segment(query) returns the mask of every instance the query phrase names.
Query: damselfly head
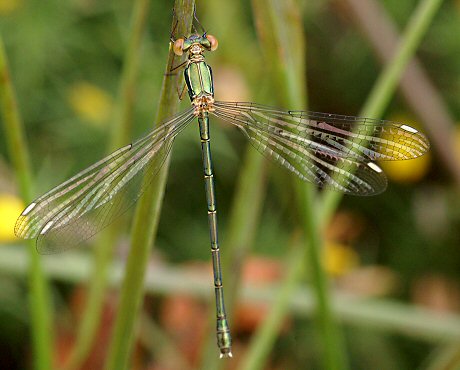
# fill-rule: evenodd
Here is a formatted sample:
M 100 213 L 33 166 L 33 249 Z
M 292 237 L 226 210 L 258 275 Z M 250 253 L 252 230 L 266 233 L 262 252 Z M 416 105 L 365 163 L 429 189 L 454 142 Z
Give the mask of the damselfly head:
M 218 45 L 218 41 L 214 36 L 204 33 L 203 35 L 193 34 L 185 39 L 181 38 L 176 40 L 173 45 L 173 50 L 175 54 L 179 56 L 188 51 L 192 54 L 201 54 L 205 50 L 209 51 L 213 51 L 217 49 Z

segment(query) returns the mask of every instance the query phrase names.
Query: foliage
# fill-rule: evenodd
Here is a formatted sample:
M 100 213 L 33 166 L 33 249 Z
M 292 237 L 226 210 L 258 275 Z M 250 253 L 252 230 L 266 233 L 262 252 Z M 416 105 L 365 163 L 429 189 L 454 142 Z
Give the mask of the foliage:
M 433 141 L 433 150 L 416 165 L 412 161 L 385 168 L 391 182 L 385 194 L 372 198 L 344 197 L 324 231 L 323 265 L 332 285 L 332 298 L 350 294 L 375 303 L 374 317 L 359 305 L 356 316 L 338 311 L 345 322 L 344 336 L 351 369 L 443 369 L 441 333 L 449 337 L 453 354 L 458 353 L 454 335 L 436 321 L 436 313 L 444 314 L 458 326 L 460 305 L 460 220 L 458 186 L 451 168 L 438 153 L 439 142 Z M 120 0 L 109 2 L 43 0 L 39 1 L 0 0 L 0 27 L 28 143 L 36 195 L 66 179 L 104 155 L 120 112 L 120 81 L 131 37 L 132 3 Z M 277 283 L 289 278 L 282 270 L 297 252 L 287 257 L 287 251 L 300 240 L 300 208 L 289 173 L 269 164 L 254 163 L 244 137 L 220 122 L 214 122 L 211 130 L 223 258 L 227 258 L 223 279 L 229 281 L 240 256 L 243 276 L 230 284 L 241 285 L 259 284 L 275 297 Z M 310 1 L 298 6 L 306 42 L 306 69 L 309 109 L 350 115 L 358 114 L 382 68 L 364 32 L 359 29 L 347 1 Z M 148 274 L 165 269 L 193 271 L 190 276 L 208 270 L 209 245 L 201 167 L 200 143 L 196 125 L 192 125 L 175 140 L 155 245 L 147 270 Z M 250 1 L 198 1 L 196 13 L 208 32 L 219 38 L 219 49 L 206 58 L 213 68 L 217 99 L 249 101 L 272 104 L 274 100 L 287 101 L 271 93 L 273 70 L 263 61 L 270 53 L 261 49 Z M 139 320 L 144 323 L 136 338 L 132 368 L 154 368 L 154 364 L 168 362 L 171 368 L 197 368 L 203 360 L 206 339 L 213 329 L 206 320 L 214 314 L 190 287 L 190 297 L 174 285 L 174 272 L 169 280 L 153 279 L 155 293 L 144 300 Z M 173 3 L 151 2 L 146 19 L 148 24 L 141 43 L 131 111 L 127 116 L 133 130 L 132 139 L 151 129 L 157 109 L 168 52 Z M 453 115 L 460 112 L 460 49 L 458 41 L 460 9 L 458 0 L 441 5 L 416 53 L 439 98 Z M 24 335 L 25 326 L 32 327 L 26 309 L 28 288 L 23 281 L 24 271 L 19 258 L 0 265 L 0 365 L 9 369 L 32 367 L 30 337 Z M 319 337 L 310 319 L 311 309 L 296 310 L 294 301 L 304 296 L 296 292 L 267 361 L 266 369 L 321 368 Z M 64 367 L 79 324 L 80 306 L 88 292 L 82 278 L 66 278 L 64 274 L 52 281 L 56 309 L 53 322 L 56 334 L 55 367 Z M 249 337 L 266 318 L 267 308 L 249 299 L 239 300 L 233 297 L 234 313 L 229 321 L 235 333 L 236 350 L 243 356 L 249 349 Z M 5 135 L 0 130 L 0 224 L 11 223 L 11 210 L 18 202 L 13 165 L 5 144 Z M 97 341 L 82 368 L 101 368 L 107 355 L 101 348 L 107 346 L 116 306 L 108 289 L 101 303 L 101 324 L 94 329 Z M 407 122 L 427 132 L 426 124 L 399 94 L 394 94 L 383 118 Z M 401 32 L 405 29 L 419 2 L 387 0 L 380 3 Z M 125 260 L 131 217 L 125 217 L 117 227 L 121 236 L 116 238 L 114 264 Z M 431 329 L 410 322 L 408 329 L 400 318 L 420 306 L 430 310 L 422 319 L 433 318 Z M 7 255 L 11 236 L 0 231 L 0 259 Z M 245 199 L 240 192 L 250 174 L 254 186 L 251 199 Z M 460 129 L 453 123 L 448 136 L 460 147 Z M 53 275 L 59 260 L 53 259 L 44 268 Z M 68 276 L 79 270 L 77 262 L 66 267 Z M 167 358 L 166 353 L 180 356 L 177 364 Z M 459 166 L 460 153 L 451 151 L 452 158 Z M 238 369 L 238 359 L 227 367 Z M 90 255 L 90 249 L 75 252 Z M 183 285 L 193 286 L 193 277 Z M 19 241 L 13 248 L 23 248 Z

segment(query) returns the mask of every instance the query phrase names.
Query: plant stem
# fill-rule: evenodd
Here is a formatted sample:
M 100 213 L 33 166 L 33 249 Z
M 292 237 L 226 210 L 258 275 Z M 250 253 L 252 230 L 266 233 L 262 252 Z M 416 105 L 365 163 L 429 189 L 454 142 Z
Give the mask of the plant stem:
M 375 84 L 360 113 L 360 116 L 376 118 L 382 115 L 395 91 L 404 71 L 404 70 L 420 43 L 442 2 L 442 0 L 422 0 L 415 11 L 408 24 L 393 58 L 385 67 L 383 71 L 379 76 Z M 323 196 L 321 220 L 323 225 L 327 222 L 337 207 L 340 200 L 343 194 L 331 191 L 326 191 Z
M 159 367 L 163 365 L 169 369 L 174 370 L 191 370 L 191 367 L 184 355 L 176 346 L 172 339 L 143 311 L 140 316 L 139 340 L 151 353 L 154 356 Z
M 117 223 L 103 233 L 98 248 L 94 248 L 94 256 L 93 271 L 87 301 L 73 350 L 66 365 L 66 370 L 79 369 L 88 354 L 95 339 L 95 334 L 98 327 L 103 306 L 107 281 L 107 272 L 110 262 L 118 228 Z M 123 68 L 121 77 L 117 107 L 119 107 L 115 115 L 115 123 L 112 127 L 109 153 L 127 142 L 130 136 L 131 121 L 131 113 L 133 108 L 135 95 L 134 90 L 137 76 L 142 38 L 145 29 L 150 0 L 136 0 L 133 7 L 133 14 L 129 40 L 124 58 Z
M 0 36 L 0 100 L 5 130 L 6 143 L 19 185 L 19 189 L 22 199 L 28 204 L 32 199 L 32 185 L 29 156 L 24 136 L 24 131 L 18 108 L 14 90 L 10 77 L 10 73 L 2 40 Z M 47 282 L 42 269 L 41 259 L 35 248 L 35 244 L 32 240 L 27 243 L 29 255 L 29 269 L 28 273 L 30 294 L 29 299 L 29 307 L 31 315 L 31 325 L 34 368 L 38 370 L 51 370 L 52 358 L 52 338 L 49 290 Z
M 399 90 L 403 96 L 408 106 L 419 117 L 437 155 L 458 185 L 460 185 L 460 163 L 452 154 L 455 150 L 455 143 L 451 138 L 454 134 L 456 127 L 455 119 L 448 107 L 439 89 L 432 81 L 425 68 L 417 56 L 413 56 L 409 62 L 399 82 Z M 390 61 L 399 42 L 400 36 L 394 21 L 386 14 L 384 3 L 377 0 L 344 0 L 350 10 L 355 22 L 365 36 L 370 46 L 381 61 L 385 62 Z
M 311 272 L 312 283 L 318 303 L 317 310 L 320 337 L 322 341 L 324 351 L 323 360 L 324 368 L 331 369 L 346 369 L 345 353 L 339 332 L 332 315 L 327 287 L 327 280 L 321 265 L 320 253 L 321 243 L 318 227 L 315 221 L 316 209 L 315 205 L 316 195 L 315 189 L 309 185 L 301 185 L 297 181 L 297 191 L 307 242 L 305 248 L 301 253 L 294 250 L 290 255 L 290 269 L 282 284 L 278 301 L 272 306 L 267 318 L 255 335 L 244 363 L 246 369 L 258 369 L 262 367 L 274 342 L 274 338 L 277 333 L 288 308 L 286 294 L 292 293 L 293 289 L 300 278 L 300 265 L 298 258 L 304 260 L 307 254 Z M 279 101 L 286 105 L 297 108 L 304 107 L 307 99 L 305 76 L 305 43 L 301 21 L 298 16 L 298 5 L 293 1 L 282 2 L 277 0 L 270 1 L 268 7 L 265 2 L 253 0 L 253 6 L 259 33 L 266 58 L 267 64 L 271 65 L 272 75 L 275 80 L 275 90 Z
M 262 370 L 271 352 L 276 339 L 276 335 L 279 331 L 288 312 L 290 299 L 295 292 L 299 281 L 304 272 L 305 249 L 294 245 L 286 261 L 286 269 L 287 273 L 279 287 L 273 294 L 275 297 L 273 304 L 270 306 L 270 310 L 265 318 L 263 323 L 252 337 L 248 352 L 242 361 L 240 368 L 242 370 Z
M 252 146 L 248 146 L 245 157 L 244 163 L 241 169 L 230 215 L 229 226 L 228 224 L 226 243 L 231 249 L 223 260 L 223 269 L 231 272 L 226 280 L 226 299 L 229 315 L 233 313 L 240 283 L 242 266 L 253 242 L 259 216 L 265 191 L 265 174 L 264 157 L 259 154 Z
M 460 345 L 459 341 L 454 343 L 444 344 L 435 350 L 429 357 L 425 364 L 420 369 L 427 370 L 460 370 Z
M 127 369 L 134 340 L 134 326 L 144 292 L 144 278 L 150 250 L 157 228 L 169 163 L 169 157 L 149 187 L 149 191 L 144 193 L 139 201 L 136 211 L 132 231 L 132 239 L 131 248 L 127 263 L 121 294 L 119 311 L 116 319 L 113 337 L 110 347 L 108 360 L 106 366 L 106 370 Z M 173 67 L 174 54 L 170 43 L 170 50 L 164 78 L 156 121 L 157 123 L 174 114 L 178 106 L 178 100 L 176 92 L 174 79 L 168 75 Z M 194 0 L 176 0 L 174 8 L 176 17 L 179 21 L 175 30 L 181 36 L 190 32 L 194 7 Z M 175 18 L 171 29 L 175 27 Z
M 320 232 L 320 225 L 317 219 L 318 212 L 316 210 L 320 207 L 315 207 L 316 198 L 315 193 L 303 185 L 300 191 L 303 191 L 303 195 L 305 207 L 304 214 L 304 231 L 306 235 L 307 243 L 307 259 L 309 263 L 309 270 L 316 301 L 316 318 L 318 325 L 318 329 L 322 343 L 322 359 L 323 369 L 334 370 L 348 369 L 348 357 L 343 336 L 336 317 L 333 311 L 328 278 L 322 264 L 322 242 Z

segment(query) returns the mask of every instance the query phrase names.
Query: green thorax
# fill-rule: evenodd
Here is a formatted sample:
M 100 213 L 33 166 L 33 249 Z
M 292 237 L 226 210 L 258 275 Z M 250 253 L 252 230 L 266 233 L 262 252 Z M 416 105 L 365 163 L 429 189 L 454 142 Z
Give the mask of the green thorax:
M 187 85 L 188 91 L 191 101 L 198 97 L 205 95 L 214 95 L 214 91 L 212 73 L 211 67 L 203 61 L 192 61 L 185 69 L 184 73 L 185 79 Z

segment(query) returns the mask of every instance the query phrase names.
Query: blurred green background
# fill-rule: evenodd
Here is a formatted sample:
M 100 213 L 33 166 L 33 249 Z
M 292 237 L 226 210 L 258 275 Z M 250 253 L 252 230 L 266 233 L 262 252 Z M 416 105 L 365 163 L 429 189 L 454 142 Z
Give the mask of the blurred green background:
M 430 153 L 417 160 L 382 165 L 390 180 L 387 192 L 372 198 L 344 197 L 322 234 L 322 265 L 329 279 L 334 310 L 340 320 L 348 361 L 343 369 L 460 369 L 460 198 L 457 193 L 460 179 L 460 129 L 455 119 L 460 112 L 460 2 L 455 0 L 442 3 L 417 51 L 419 73 L 408 76 L 409 90 L 396 92 L 382 118 L 408 123 L 425 131 L 433 144 Z M 0 27 L 30 151 L 35 197 L 105 156 L 120 102 L 119 85 L 129 36 L 133 5 L 131 1 L 51 0 L 0 0 Z M 198 130 L 194 123 L 175 140 L 155 248 L 148 266 L 147 291 L 129 369 L 195 369 L 205 365 L 207 337 L 214 335 L 209 239 Z M 376 41 L 370 41 L 370 31 L 359 19 L 360 15 L 378 27 L 380 20 L 391 22 L 400 33 L 407 25 L 420 1 L 370 0 L 358 2 L 358 13 L 351 0 L 307 0 L 295 5 L 305 39 L 308 109 L 357 116 L 383 67 L 376 46 L 385 49 L 388 30 L 377 28 Z M 268 303 L 250 294 L 237 302 L 229 323 L 234 331 L 235 360 L 222 366 L 239 370 L 251 345 L 251 335 L 263 324 L 278 285 L 286 274 L 286 254 L 299 239 L 299 217 L 291 174 L 268 163 L 262 179 L 262 206 L 248 237 L 250 253 L 244 256 L 241 285 L 267 293 Z M 197 15 L 208 32 L 219 38 L 219 49 L 206 57 L 214 71 L 216 99 L 282 105 L 272 93 L 270 69 L 258 38 L 257 24 L 251 1 L 197 1 Z M 25 245 L 13 236 L 14 221 L 23 208 L 3 133 L 0 129 L 0 369 L 24 369 L 33 367 Z M 52 362 L 56 369 L 71 368 L 68 362 L 75 343 L 87 299 L 93 247 L 46 258 L 43 265 L 51 286 L 53 339 Z M 151 1 L 139 51 L 140 58 L 128 121 L 132 122 L 131 138 L 137 138 L 152 128 L 164 74 L 172 16 L 172 2 Z M 313 319 L 309 280 L 303 277 L 261 369 L 322 369 L 322 351 Z M 235 128 L 213 121 L 212 140 L 222 251 L 225 256 L 236 189 L 242 176 L 240 170 L 249 155 L 245 138 Z M 102 369 L 117 308 L 119 279 L 129 247 L 130 217 L 123 217 L 113 260 L 116 268 L 108 274 L 117 283 L 106 291 L 93 342 L 76 369 Z M 417 98 L 427 85 L 420 84 L 420 76 L 427 80 L 435 101 Z M 440 110 L 444 115 L 440 123 L 429 118 Z M 229 263 L 223 277 L 233 274 Z M 296 34 L 285 42 L 296 43 Z M 248 212 L 257 205 L 247 202 Z M 181 104 L 182 109 L 189 104 L 187 97 Z

